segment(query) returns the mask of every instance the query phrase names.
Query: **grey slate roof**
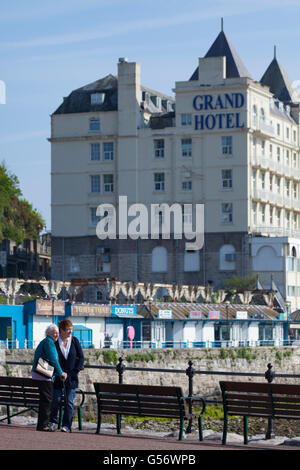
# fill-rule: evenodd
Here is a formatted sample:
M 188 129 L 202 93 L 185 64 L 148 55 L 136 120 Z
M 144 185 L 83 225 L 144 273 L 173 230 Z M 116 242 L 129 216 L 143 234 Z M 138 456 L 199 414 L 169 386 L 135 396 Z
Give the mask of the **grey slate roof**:
M 275 56 L 265 72 L 260 81 L 261 84 L 269 87 L 271 92 L 282 102 L 294 102 L 300 100 L 298 93 L 293 88 L 289 79 L 286 74 L 284 70 L 276 58 Z
M 226 56 L 226 78 L 245 77 L 251 78 L 251 76 L 244 64 L 231 43 L 224 32 L 225 31 L 221 31 L 212 45 L 204 57 L 219 57 Z M 189 80 L 198 80 L 198 66 Z
M 64 114 L 88 112 L 105 111 L 113 111 L 117 110 L 117 95 L 118 79 L 113 75 L 110 74 L 105 77 L 75 90 L 68 96 L 53 114 Z M 96 92 L 101 92 L 105 93 L 105 98 L 102 104 L 92 105 L 90 95 Z

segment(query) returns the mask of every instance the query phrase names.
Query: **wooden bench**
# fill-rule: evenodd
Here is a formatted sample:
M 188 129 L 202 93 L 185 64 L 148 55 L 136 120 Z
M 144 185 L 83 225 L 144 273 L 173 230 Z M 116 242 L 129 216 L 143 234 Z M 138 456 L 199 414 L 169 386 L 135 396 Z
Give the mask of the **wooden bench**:
M 269 419 L 300 419 L 300 385 L 264 383 L 253 383 L 221 381 L 220 384 L 223 399 L 224 419 L 222 445 L 226 444 L 228 425 L 228 416 L 243 416 L 244 436 L 244 444 L 248 444 L 248 417 L 260 417 Z
M 39 381 L 29 378 L 0 376 L 0 406 L 6 406 L 6 417 L 0 419 L 0 422 L 6 420 L 11 425 L 11 418 L 30 410 L 38 412 L 40 396 L 39 393 Z M 73 407 L 77 408 L 78 416 L 78 424 L 80 431 L 82 427 L 81 409 L 83 405 L 85 397 L 84 393 L 79 389 L 75 391 L 81 395 L 81 402 Z M 63 399 L 61 405 L 59 412 L 59 427 L 61 426 L 62 412 L 64 405 Z M 26 408 L 16 413 L 11 414 L 11 407 Z
M 194 396 L 192 397 L 184 397 L 181 387 L 148 386 L 129 384 L 94 383 L 94 386 L 97 398 L 98 412 L 98 421 L 96 433 L 100 433 L 102 414 L 116 414 L 117 434 L 121 434 L 121 415 L 127 415 L 141 417 L 145 417 L 179 419 L 179 440 L 183 439 L 184 420 L 187 419 L 197 418 L 199 427 L 199 441 L 203 440 L 202 423 L 202 416 L 205 410 L 205 402 L 203 398 Z M 188 404 L 190 400 L 201 402 L 202 408 L 199 414 L 190 414 L 188 408 Z

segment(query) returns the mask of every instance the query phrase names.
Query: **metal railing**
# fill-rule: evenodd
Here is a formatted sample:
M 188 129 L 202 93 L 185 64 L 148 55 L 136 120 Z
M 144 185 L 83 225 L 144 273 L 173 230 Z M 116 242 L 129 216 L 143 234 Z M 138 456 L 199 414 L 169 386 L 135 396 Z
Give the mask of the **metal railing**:
M 194 376 L 199 375 L 229 376 L 236 377 L 260 377 L 265 379 L 270 384 L 275 378 L 287 378 L 298 379 L 300 378 L 300 374 L 276 374 L 271 363 L 267 363 L 267 369 L 264 373 L 258 372 L 241 372 L 223 371 L 201 370 L 196 370 L 193 366 L 193 361 L 189 360 L 187 369 L 170 369 L 158 368 L 134 367 L 125 365 L 122 357 L 119 357 L 118 362 L 115 366 L 94 365 L 86 364 L 84 369 L 115 370 L 117 373 L 119 384 L 123 384 L 124 377 L 128 371 L 139 372 L 137 371 L 163 374 L 167 373 L 176 374 L 184 374 L 187 376 L 188 384 L 188 396 L 191 397 L 194 395 Z M 273 437 L 273 422 L 272 418 L 268 418 L 268 422 L 266 434 L 266 439 Z M 7 361 L 4 366 L 14 365 L 31 366 L 32 363 L 25 362 Z M 214 404 L 214 405 L 224 403 L 220 400 L 216 399 L 205 399 L 207 403 Z M 192 419 L 190 419 L 185 433 L 192 433 Z M 193 404 L 192 400 L 189 400 L 189 411 L 191 415 L 193 411 Z M 85 395 L 95 396 L 95 392 L 83 391 L 81 392 Z
M 134 341 L 131 343 L 128 341 L 113 341 L 111 344 L 101 340 L 97 346 L 90 341 L 80 341 L 82 348 L 87 349 L 132 349 L 188 349 L 205 348 L 209 349 L 214 348 L 245 348 L 270 347 L 299 346 L 299 341 L 294 339 L 273 339 L 271 340 L 234 340 L 200 341 L 146 341 Z M 10 340 L 0 340 L 0 349 L 35 349 L 41 340 L 29 340 L 25 339 L 24 341 L 14 340 Z

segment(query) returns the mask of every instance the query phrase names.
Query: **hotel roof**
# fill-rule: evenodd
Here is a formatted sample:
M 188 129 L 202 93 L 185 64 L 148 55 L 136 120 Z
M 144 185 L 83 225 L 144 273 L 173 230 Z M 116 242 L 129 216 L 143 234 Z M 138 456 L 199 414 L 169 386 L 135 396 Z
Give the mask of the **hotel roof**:
M 204 58 L 211 57 L 219 57 L 226 56 L 226 78 L 246 77 L 251 78 L 251 76 L 235 49 L 227 37 L 223 30 L 219 34 L 214 42 L 206 54 Z M 198 80 L 198 66 L 189 80 Z
M 275 54 L 274 58 L 263 75 L 260 81 L 261 84 L 270 88 L 271 93 L 282 102 L 296 102 L 300 101 L 300 97 L 296 91 L 293 87 L 286 73 L 277 59 Z

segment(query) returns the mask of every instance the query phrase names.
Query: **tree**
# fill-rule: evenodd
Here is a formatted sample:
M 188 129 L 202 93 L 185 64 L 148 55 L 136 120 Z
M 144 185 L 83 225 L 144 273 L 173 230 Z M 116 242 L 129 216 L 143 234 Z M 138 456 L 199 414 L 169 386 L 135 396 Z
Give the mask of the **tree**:
M 40 232 L 45 225 L 45 223 L 42 217 L 37 210 L 34 209 L 30 203 L 21 197 L 22 193 L 19 187 L 19 181 L 16 175 L 10 174 L 3 162 L 0 166 L 0 242 L 5 238 L 13 240 L 18 244 L 22 244 L 25 239 L 38 239 Z
M 255 275 L 253 276 L 247 276 L 243 278 L 242 278 L 238 276 L 234 276 L 231 278 L 224 281 L 224 286 L 227 291 L 239 292 L 250 291 L 256 288 L 256 277 Z

